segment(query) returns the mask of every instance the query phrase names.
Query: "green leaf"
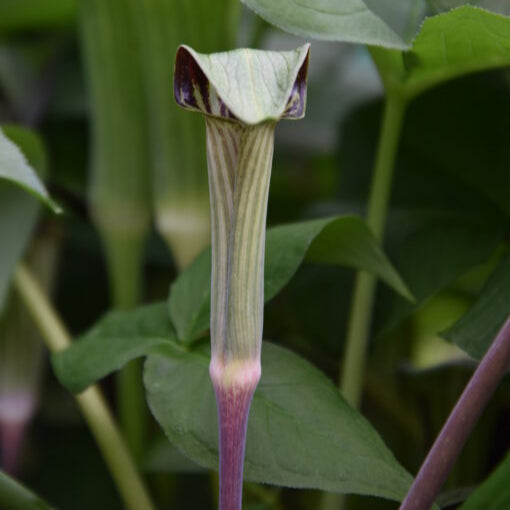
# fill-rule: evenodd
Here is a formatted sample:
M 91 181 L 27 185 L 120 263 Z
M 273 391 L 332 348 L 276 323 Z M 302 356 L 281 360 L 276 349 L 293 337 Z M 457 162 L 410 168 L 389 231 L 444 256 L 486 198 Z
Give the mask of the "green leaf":
M 200 333 L 209 328 L 210 314 L 211 270 L 211 251 L 210 247 L 202 252 L 186 270 L 182 272 L 170 288 L 168 303 L 169 316 L 176 329 L 177 336 L 181 341 L 188 342 L 193 341 Z M 266 261 L 266 272 L 267 270 L 267 259 Z
M 451 327 L 442 334 L 445 338 L 459 346 L 474 358 L 481 359 L 510 314 L 510 256 L 507 256 L 489 278 L 473 306 Z
M 468 4 L 473 5 L 494 12 L 505 15 L 510 15 L 510 5 L 507 0 L 427 0 L 427 2 L 435 12 L 446 11 Z
M 39 207 L 38 201 L 31 195 L 7 182 L 0 179 L 0 237 L 2 248 L 0 252 L 0 315 L 3 308 L 8 290 L 12 272 L 22 256 L 28 242 L 37 218 Z M 2 128 L 9 138 L 8 140 L 0 130 L 0 148 L 5 145 L 8 149 L 8 156 L 22 161 L 24 169 L 30 174 L 35 167 L 40 174 L 45 174 L 46 158 L 45 150 L 39 138 L 32 132 L 22 128 L 11 126 Z M 0 151 L 0 175 L 2 175 L 2 163 L 6 161 L 2 156 Z M 24 156 L 14 143 L 20 146 Z M 34 177 L 39 184 L 38 177 Z M 7 165 L 7 170 L 12 167 Z M 28 163 L 24 162 L 26 157 Z
M 55 212 L 60 212 L 60 208 L 51 200 L 41 181 L 24 155 L 14 142 L 7 137 L 1 129 L 0 131 L 0 179 L 4 179 L 13 183 L 19 186 L 31 194 L 50 207 Z M 21 142 L 33 144 L 37 143 L 32 136 L 18 128 L 11 133 L 17 133 L 12 137 L 16 140 L 17 135 L 23 138 Z
M 306 256 L 307 261 L 314 263 L 338 265 L 365 270 L 374 274 L 407 299 L 413 299 L 404 282 L 388 260 L 364 221 L 357 216 L 334 217 L 281 226 L 270 229 L 267 235 L 265 289 L 267 300 L 275 296 L 292 277 Z
M 163 346 L 172 346 L 176 335 L 168 318 L 166 303 L 159 303 L 142 307 L 131 311 L 114 311 L 109 313 L 102 319 L 87 333 L 68 348 L 53 355 L 52 360 L 54 370 L 61 383 L 74 393 L 79 393 L 98 380 L 112 372 L 119 369 L 131 360 L 159 350 Z
M 510 146 L 507 142 L 509 128 L 510 108 L 507 75 L 504 69 L 467 77 L 439 88 L 413 102 L 408 113 L 402 143 L 416 154 L 415 158 L 423 159 L 453 177 L 458 183 L 462 183 L 486 198 L 510 218 L 510 202 L 507 197 L 510 187 L 510 173 L 507 168 L 510 157 Z M 471 209 L 480 216 L 479 205 Z
M 293 276 L 306 257 L 311 262 L 347 266 L 372 272 L 405 297 L 411 298 L 410 292 L 385 256 L 362 219 L 352 216 L 343 216 L 307 221 L 268 229 L 266 239 L 265 264 L 265 302 L 275 296 Z M 170 317 L 176 328 L 178 338 L 185 342 L 191 342 L 203 331 L 209 327 L 210 283 L 210 252 L 206 251 L 185 271 L 178 278 L 171 288 L 169 299 Z
M 458 510 L 507 510 L 510 506 L 510 486 L 508 482 L 510 478 L 510 455 L 507 456 L 496 469 L 473 493 L 468 499 Z
M 41 499 L 16 481 L 0 471 L 0 507 L 5 510 L 52 510 L 53 507 L 51 507 Z
M 466 74 L 510 65 L 510 18 L 471 6 L 463 6 L 448 12 L 426 19 L 409 52 L 403 53 L 396 51 L 373 48 L 372 53 L 387 89 L 396 88 L 408 97 L 413 97 L 441 83 Z
M 180 46 L 176 58 L 174 86 L 174 95 L 178 104 L 187 109 L 230 120 L 235 119 L 247 125 L 254 125 L 269 120 L 278 120 L 282 118 L 302 118 L 305 112 L 306 96 L 306 80 L 310 46 L 306 44 L 292 51 L 283 52 L 242 49 L 225 52 L 206 54 L 199 53 L 187 46 Z
M 141 463 L 143 471 L 151 473 L 165 472 L 176 473 L 200 473 L 206 470 L 181 453 L 181 451 L 171 444 L 163 434 L 162 434 L 146 448 L 146 452 Z
M 415 231 L 399 244 L 398 253 L 395 257 L 395 262 L 416 298 L 416 303 L 412 304 L 396 296 L 383 302 L 383 330 L 389 329 L 395 326 L 416 309 L 422 306 L 433 296 L 454 283 L 458 278 L 467 273 L 470 269 L 487 261 L 494 252 L 502 240 L 502 231 L 496 226 L 492 228 L 459 220 L 450 221 L 446 219 L 441 222 L 433 222 Z
M 346 0 L 291 0 L 284 2 L 276 2 L 272 0 L 242 0 L 248 7 L 267 21 L 286 31 L 305 37 L 326 40 L 341 41 L 374 45 L 390 48 L 404 49 L 408 48 L 417 27 L 416 11 L 420 11 L 423 5 L 422 0 L 413 1 L 409 0 L 378 1 Z
M 399 500 L 405 495 L 412 478 L 397 462 L 370 424 L 357 412 L 348 406 L 332 383 L 319 371 L 306 361 L 287 350 L 265 342 L 262 354 L 262 378 L 253 400 L 248 426 L 245 466 L 245 477 L 253 481 L 286 486 L 315 488 L 324 490 L 372 495 Z M 146 363 L 144 380 L 151 410 L 172 443 L 198 464 L 214 469 L 218 466 L 216 405 L 208 371 L 209 357 L 207 352 L 172 352 L 150 355 Z

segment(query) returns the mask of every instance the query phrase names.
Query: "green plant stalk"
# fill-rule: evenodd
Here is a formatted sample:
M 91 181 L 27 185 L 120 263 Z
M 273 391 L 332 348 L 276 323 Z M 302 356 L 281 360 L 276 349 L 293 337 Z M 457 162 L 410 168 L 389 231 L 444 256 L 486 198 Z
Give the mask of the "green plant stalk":
M 399 139 L 407 105 L 407 101 L 400 91 L 391 89 L 387 92 L 372 182 L 367 209 L 367 222 L 377 240 L 383 241 Z M 376 278 L 365 272 L 359 272 L 356 277 L 353 293 L 347 331 L 345 352 L 343 360 L 339 386 L 344 397 L 351 406 L 357 409 L 360 407 L 366 363 L 367 351 L 372 318 L 376 286 Z M 322 499 L 321 510 L 337 510 L 343 507 L 344 496 L 340 494 L 325 494 Z
M 79 13 L 82 46 L 91 99 L 93 156 L 89 192 L 92 217 L 102 237 L 108 266 L 113 306 L 117 308 L 131 308 L 139 302 L 144 245 L 150 226 L 151 211 L 149 170 L 150 165 L 142 70 L 135 28 L 136 0 L 80 0 Z M 135 455 L 140 455 L 143 449 L 145 424 L 147 413 L 141 382 L 141 363 L 134 362 L 124 369 L 118 377 L 118 396 L 120 419 L 128 443 Z
M 110 285 L 114 306 L 119 309 L 129 310 L 135 307 L 139 301 L 142 275 L 141 269 L 145 236 L 138 236 L 128 237 L 112 232 L 104 238 L 110 273 Z M 147 413 L 145 402 L 145 396 L 142 382 L 142 360 L 134 360 L 127 364 L 117 375 L 117 401 L 118 411 L 123 431 L 133 454 L 139 459 L 143 452 Z
M 146 99 L 149 117 L 149 129 L 151 145 L 154 211 L 157 229 L 171 250 L 179 270 L 188 265 L 202 249 L 210 243 L 210 226 L 206 154 L 196 149 L 205 145 L 205 138 L 202 121 L 198 116 L 187 115 L 172 101 L 168 91 L 169 79 L 173 72 L 173 62 L 169 55 L 175 55 L 179 44 L 190 43 L 207 52 L 225 50 L 233 47 L 235 31 L 231 19 L 239 9 L 239 2 L 232 0 L 196 0 L 192 3 L 187 0 L 142 0 L 137 5 L 139 42 L 143 58 Z
M 135 467 L 134 463 L 103 397 L 97 386 L 93 386 L 76 396 L 76 400 L 108 466 L 126 507 L 131 510 L 150 510 L 154 509 L 144 485 Z M 16 269 L 13 282 L 16 290 L 26 306 L 41 334 L 50 352 L 56 352 L 66 348 L 72 343 L 69 335 L 35 279 L 25 266 L 21 265 Z
M 384 234 L 398 144 L 407 102 L 398 93 L 389 91 L 387 95 L 381 128 L 381 132 L 367 211 L 367 222 L 377 240 L 382 242 Z M 343 369 L 340 384 L 341 392 L 352 407 L 359 408 L 361 399 L 366 359 L 367 346 L 369 338 L 376 284 L 376 278 L 364 272 L 360 272 L 357 276 L 354 289 L 346 341 L 346 349 L 343 362 Z

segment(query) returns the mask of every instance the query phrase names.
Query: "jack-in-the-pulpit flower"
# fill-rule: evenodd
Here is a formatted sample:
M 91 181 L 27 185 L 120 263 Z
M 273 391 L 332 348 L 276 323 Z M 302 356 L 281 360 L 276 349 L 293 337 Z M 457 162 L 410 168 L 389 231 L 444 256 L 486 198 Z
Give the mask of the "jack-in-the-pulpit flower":
M 217 400 L 220 436 L 220 510 L 237 510 L 241 509 L 244 453 L 247 423 L 251 401 L 261 373 L 260 358 L 263 322 L 264 251 L 267 204 L 273 152 L 275 124 L 282 118 L 297 119 L 304 116 L 306 99 L 306 81 L 309 52 L 309 44 L 292 51 L 278 52 L 243 49 L 208 55 L 200 54 L 183 45 L 177 51 L 174 85 L 175 100 L 182 107 L 205 114 L 211 211 L 212 251 L 211 313 L 211 354 L 210 373 Z

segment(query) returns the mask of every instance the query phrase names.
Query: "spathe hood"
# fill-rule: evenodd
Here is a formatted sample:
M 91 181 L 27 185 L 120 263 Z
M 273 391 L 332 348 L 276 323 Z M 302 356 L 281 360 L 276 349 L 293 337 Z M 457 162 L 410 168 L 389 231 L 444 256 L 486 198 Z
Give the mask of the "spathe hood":
M 271 120 L 276 121 L 283 118 L 298 119 L 304 117 L 306 102 L 306 82 L 310 45 L 307 44 L 292 51 L 281 52 L 243 49 L 206 55 L 197 52 L 185 45 L 180 46 L 177 52 L 174 79 L 174 93 L 177 103 L 184 108 L 212 116 L 240 122 L 248 125 L 252 125 Z

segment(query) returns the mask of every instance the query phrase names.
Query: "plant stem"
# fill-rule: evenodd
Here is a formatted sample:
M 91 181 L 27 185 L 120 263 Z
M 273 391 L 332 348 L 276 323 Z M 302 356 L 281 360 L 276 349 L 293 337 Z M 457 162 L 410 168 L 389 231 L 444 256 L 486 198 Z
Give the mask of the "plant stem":
M 376 277 L 364 272 L 359 272 L 356 279 L 349 321 L 342 375 L 340 386 L 342 393 L 351 406 L 358 408 L 360 404 L 366 357 L 366 353 L 371 323 L 376 281 Z M 367 222 L 378 241 L 382 241 L 384 233 L 398 144 L 406 106 L 405 100 L 397 93 L 388 93 L 386 100 L 376 161 L 368 205 L 367 214 Z
M 431 507 L 469 436 L 484 409 L 510 365 L 510 317 L 509 317 L 479 365 L 454 408 L 421 467 L 405 499 L 399 510 L 427 510 Z
M 154 509 L 143 483 L 135 467 L 132 459 L 102 395 L 97 386 L 93 386 L 76 396 L 76 400 L 86 420 L 108 466 L 127 509 L 132 510 L 150 510 Z M 16 289 L 26 306 L 48 347 L 51 352 L 59 351 L 69 346 L 71 342 L 70 337 L 39 285 L 27 268 L 20 264 L 14 275 L 14 284 Z
M 367 223 L 378 241 L 382 241 L 384 234 L 395 163 L 399 140 L 407 103 L 406 99 L 397 91 L 387 91 L 374 171 L 367 211 Z M 344 397 L 352 407 L 359 409 L 361 398 L 366 361 L 366 354 L 371 324 L 376 285 L 376 278 L 372 275 L 365 272 L 359 272 L 356 277 L 348 325 L 346 341 L 346 347 L 340 381 L 340 389 Z M 322 500 L 321 510 L 336 510 L 343 507 L 344 495 L 336 494 L 325 494 Z
M 129 310 L 135 307 L 140 301 L 142 282 L 143 254 L 146 235 L 132 232 L 127 234 L 110 231 L 107 235 L 103 235 L 110 275 L 110 284 L 112 300 L 115 309 Z M 140 458 L 143 452 L 148 413 L 142 383 L 142 360 L 132 360 L 116 375 L 118 410 L 119 418 L 123 433 L 131 452 L 136 458 Z
M 144 76 L 137 32 L 138 7 L 140 3 L 136 0 L 80 0 L 78 4 L 81 47 L 90 97 L 92 157 L 88 196 L 92 218 L 101 235 L 107 259 L 113 307 L 123 309 L 130 309 L 138 304 L 143 263 L 143 249 L 151 222 L 151 192 L 148 171 L 150 167 L 150 155 L 147 114 L 144 96 Z M 134 361 L 119 372 L 116 383 L 119 408 L 119 420 L 128 445 L 136 458 L 143 452 L 144 432 L 148 414 L 143 393 L 140 361 Z

